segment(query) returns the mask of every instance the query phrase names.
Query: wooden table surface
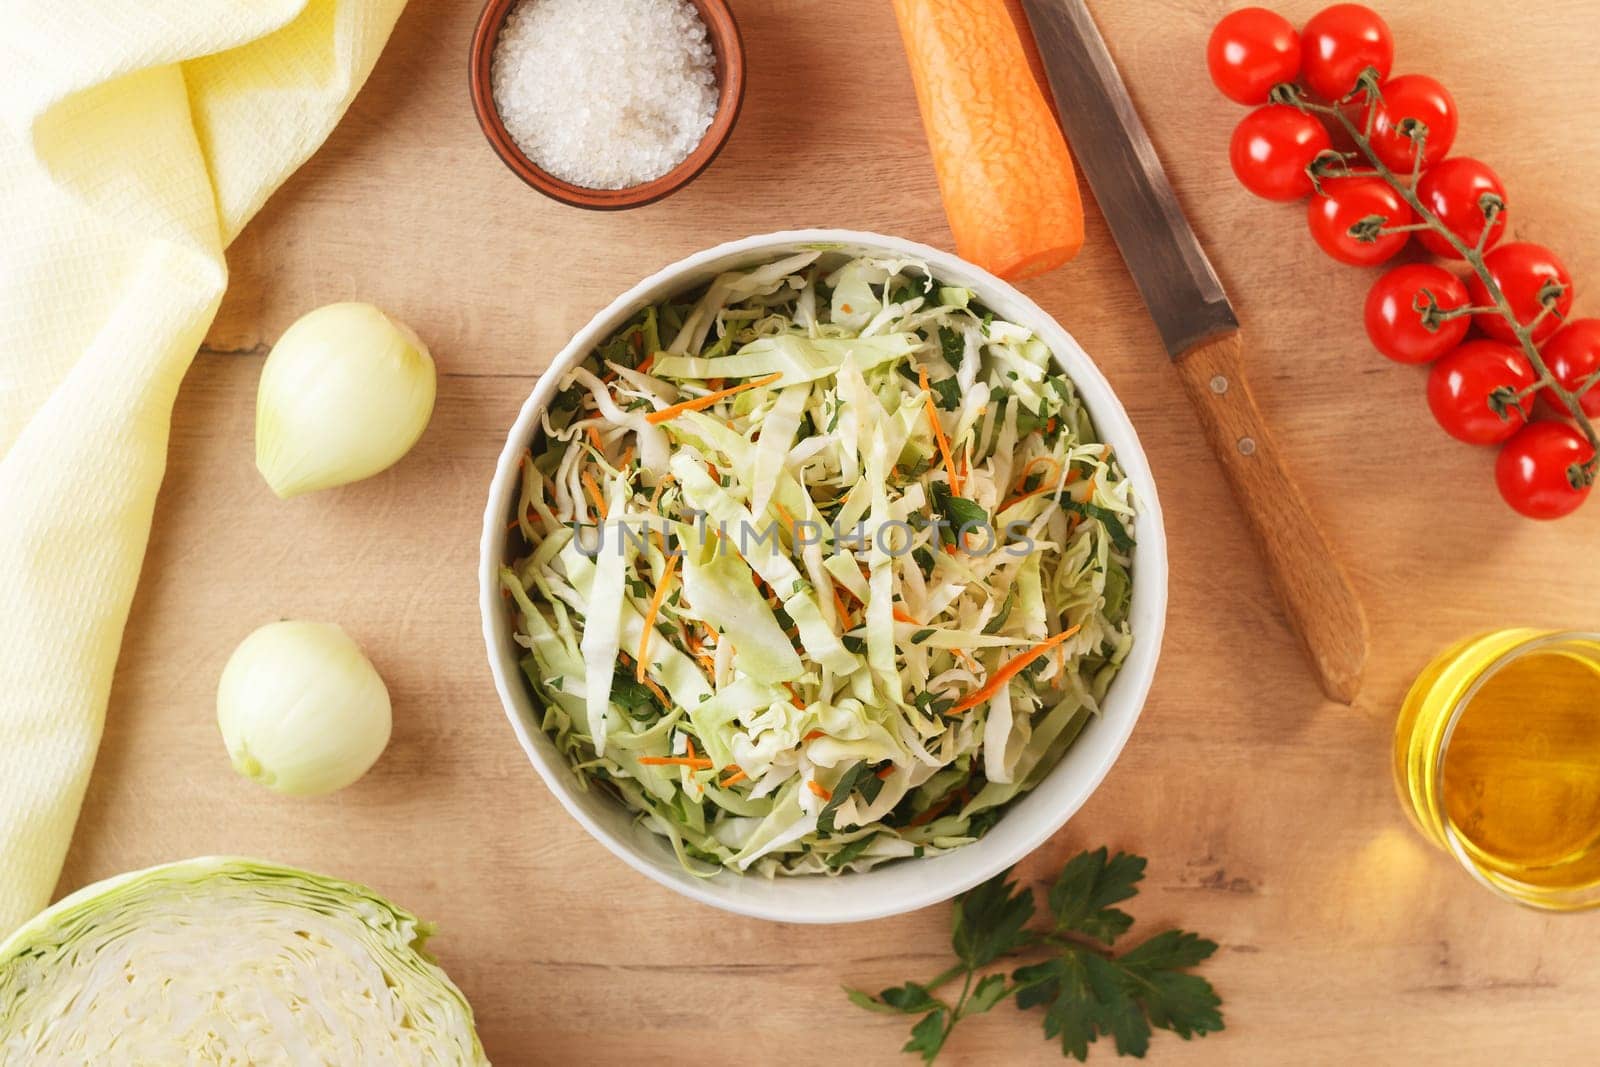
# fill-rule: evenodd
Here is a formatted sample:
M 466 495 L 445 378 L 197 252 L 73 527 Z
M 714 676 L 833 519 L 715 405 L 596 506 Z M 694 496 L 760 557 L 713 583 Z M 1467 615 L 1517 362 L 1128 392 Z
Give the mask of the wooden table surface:
M 908 1025 L 849 1007 L 838 988 L 929 977 L 946 965 L 947 907 L 854 927 L 804 928 L 736 918 L 683 899 L 625 868 L 562 812 L 519 750 L 493 691 L 478 630 L 475 552 L 486 485 L 506 429 L 550 357 L 596 310 L 636 279 L 696 249 L 753 232 L 809 225 L 854 227 L 950 245 L 889 5 L 848 0 L 735 0 L 749 54 L 750 94 L 728 150 L 687 192 L 648 208 L 607 216 L 560 207 L 519 184 L 484 143 L 469 108 L 465 62 L 476 2 L 412 0 L 369 84 L 326 146 L 271 202 L 232 249 L 233 287 L 177 404 L 171 463 L 111 702 L 106 734 L 61 891 L 125 869 L 206 853 L 257 854 L 366 882 L 441 925 L 434 949 L 475 1005 L 487 1052 L 498 1062 L 893 1063 Z M 1226 138 L 1242 112 L 1210 89 L 1201 56 L 1219 0 L 1090 2 L 1179 191 L 1245 322 L 1254 388 L 1310 500 L 1344 555 L 1372 620 L 1372 653 L 1365 693 L 1353 709 L 1321 700 L 1101 218 L 1090 202 L 1087 249 L 1073 265 L 1023 286 L 1094 354 L 1131 413 L 1157 474 L 1171 539 L 1171 609 L 1164 657 L 1143 718 L 1115 769 L 1084 809 L 1020 870 L 1041 879 L 1078 848 L 1106 844 L 1148 855 L 1150 878 L 1134 909 L 1142 924 L 1183 924 L 1221 942 L 1207 971 L 1226 1001 L 1227 1032 L 1189 1043 L 1158 1033 L 1151 1055 L 1163 1063 L 1588 1061 L 1600 1029 L 1600 920 L 1541 915 L 1497 901 L 1413 833 L 1396 802 L 1389 769 L 1393 715 L 1410 679 L 1436 650 L 1466 633 L 1500 625 L 1595 626 L 1600 504 L 1555 525 L 1518 521 L 1493 490 L 1491 453 L 1453 443 L 1429 419 L 1420 371 L 1386 363 L 1364 340 L 1358 307 L 1374 273 L 1337 266 L 1314 250 L 1298 209 L 1252 199 L 1227 170 Z M 1463 0 L 1442 20 L 1433 4 L 1385 0 L 1403 71 L 1428 71 L 1453 88 L 1463 115 L 1460 150 L 1490 160 L 1511 190 L 1513 234 L 1556 246 L 1578 280 L 1580 311 L 1600 309 L 1581 289 L 1600 280 L 1600 210 L 1591 173 L 1600 144 L 1600 29 L 1590 0 L 1552 0 L 1512 15 L 1498 0 Z M 404 317 L 431 343 L 442 376 L 433 426 L 404 464 L 366 483 L 281 504 L 252 468 L 253 395 L 264 352 L 297 314 L 335 299 L 370 299 Z M 282 799 L 233 775 L 213 721 L 216 678 L 238 639 L 279 616 L 337 619 L 364 643 L 395 697 L 395 739 L 374 772 L 338 797 Z M 1034 1018 L 1005 1007 L 961 1026 L 944 1063 L 1057 1063 Z M 1320 4 L 1289 0 L 1279 6 L 1298 23 Z

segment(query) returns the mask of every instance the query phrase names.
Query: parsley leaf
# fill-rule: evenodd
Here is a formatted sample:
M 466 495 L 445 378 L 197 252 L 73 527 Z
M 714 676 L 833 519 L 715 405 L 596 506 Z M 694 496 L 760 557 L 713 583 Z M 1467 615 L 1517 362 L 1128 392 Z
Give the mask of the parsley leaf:
M 904 986 L 887 989 L 880 993 L 879 999 L 895 1008 L 898 1012 L 915 1014 L 939 1007 L 939 1002 L 932 997 L 925 988 L 915 983 L 907 982 Z
M 961 389 L 958 379 L 954 376 L 930 382 L 930 390 L 934 397 L 937 408 L 945 410 L 958 410 L 962 405 Z
M 973 989 L 964 1009 L 963 1016 L 987 1012 L 1005 996 L 1008 986 L 1006 976 L 1002 973 L 991 974 L 979 981 Z
M 1075 501 L 1063 495 L 1059 502 L 1061 507 L 1068 512 L 1084 517 L 1098 520 L 1105 528 L 1113 544 L 1119 551 L 1131 551 L 1135 543 L 1123 523 L 1121 517 L 1108 509 L 1092 503 Z
M 966 346 L 964 337 L 956 330 L 947 326 L 940 326 L 938 332 L 941 354 L 948 365 L 953 369 L 958 368 L 963 360 Z
M 1108 858 L 1107 849 L 1103 847 L 1095 851 L 1082 853 L 1068 862 L 1050 891 L 1049 902 L 1058 930 L 1083 934 L 1109 945 L 1132 925 L 1132 916 L 1109 906 L 1137 895 L 1137 883 L 1143 879 L 1146 861 L 1141 857 L 1120 853 Z
M 1223 1029 L 1219 999 L 1207 980 L 1181 970 L 1209 958 L 1217 945 L 1184 931 L 1171 930 L 1158 934 L 1119 958 L 1104 957 L 1088 946 L 1068 946 L 1061 957 L 1018 970 L 1013 977 L 1018 982 L 1017 1004 L 1020 1009 L 1043 1007 L 1045 1036 L 1061 1041 L 1063 1055 L 1084 1061 L 1090 1045 L 1103 1035 L 1110 1036 L 1119 1055 L 1144 1056 L 1154 1028 L 1169 1029 L 1185 1039 Z
M 987 510 L 973 500 L 954 495 L 946 482 L 930 482 L 929 487 L 934 509 L 947 520 L 947 524 L 940 530 L 943 541 L 948 544 L 955 544 L 959 533 L 964 527 L 970 532 L 990 527 L 990 518 Z
M 986 634 L 996 634 L 1000 632 L 1008 619 L 1014 604 L 1016 592 L 1014 587 L 1008 591 L 1007 596 L 999 611 L 983 628 L 982 632 Z
M 824 861 L 830 869 L 836 870 L 840 869 L 860 856 L 878 835 L 878 831 L 873 831 L 845 845 L 835 852 L 829 854 Z
M 1029 937 L 1023 930 L 1036 909 L 1032 891 L 1025 888 L 1017 892 L 1015 884 L 1006 880 L 1007 871 L 981 884 L 960 898 L 954 914 L 952 940 L 957 955 L 970 969 L 982 968 L 1003 955 L 1012 954 L 1027 944 Z
M 1144 858 L 1101 848 L 1070 859 L 1047 893 L 1050 923 L 1045 929 L 1028 927 L 1036 911 L 1033 891 L 1009 881 L 1007 871 L 959 897 L 954 911 L 952 941 L 959 962 L 928 984 L 909 982 L 874 995 L 846 988 L 851 1002 L 872 1011 L 920 1015 L 903 1050 L 919 1054 L 926 1064 L 934 1061 L 960 1019 L 989 1011 L 1010 995 L 1020 1010 L 1042 1009 L 1045 1038 L 1059 1043 L 1063 1056 L 1083 1061 L 1100 1037 L 1109 1037 L 1118 1055 L 1144 1057 L 1155 1029 L 1166 1029 L 1185 1039 L 1223 1030 L 1220 1000 L 1208 981 L 1188 971 L 1214 954 L 1216 943 L 1177 929 L 1161 931 L 1116 957 L 1109 947 L 1132 923 L 1130 916 L 1113 906 L 1136 895 L 1146 867 Z M 1011 970 L 979 973 L 1001 960 L 1021 955 L 1046 957 Z M 939 998 L 937 990 L 960 979 L 960 996 L 953 1002 Z
M 941 1009 L 928 1014 L 913 1028 L 911 1038 L 902 1048 L 902 1052 L 919 1053 L 925 1063 L 932 1063 L 940 1051 L 949 1033 L 949 1027 L 946 1023 L 946 1012 Z
M 819 814 L 817 824 L 817 833 L 824 837 L 836 831 L 835 821 L 838 808 L 857 790 L 869 805 L 875 800 L 882 788 L 883 782 L 867 762 L 859 761 L 846 770 L 833 790 L 832 795 Z
M 619 661 L 615 667 L 610 698 L 611 702 L 619 707 L 632 719 L 653 719 L 659 716 L 663 710 L 653 692 L 646 686 L 637 681 L 633 670 L 622 665 Z

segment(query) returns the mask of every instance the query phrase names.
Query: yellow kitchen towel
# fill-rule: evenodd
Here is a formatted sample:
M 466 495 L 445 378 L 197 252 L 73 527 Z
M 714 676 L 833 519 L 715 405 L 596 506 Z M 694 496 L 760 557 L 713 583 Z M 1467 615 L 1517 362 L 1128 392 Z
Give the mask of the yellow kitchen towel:
M 216 311 L 227 280 L 223 250 L 276 187 L 322 143 L 368 75 L 405 0 L 8 0 L 0 5 L 0 937 L 47 904 L 58 878 L 100 738 L 108 693 L 165 466 L 171 409 L 179 384 Z

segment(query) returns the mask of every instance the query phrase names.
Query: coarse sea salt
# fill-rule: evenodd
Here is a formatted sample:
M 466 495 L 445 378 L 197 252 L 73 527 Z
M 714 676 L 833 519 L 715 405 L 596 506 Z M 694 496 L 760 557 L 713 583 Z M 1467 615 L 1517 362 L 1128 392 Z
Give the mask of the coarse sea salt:
M 687 158 L 700 142 L 715 116 L 718 95 L 714 56 L 703 20 L 689 0 L 521 0 L 510 12 L 499 35 L 493 59 L 492 84 L 497 110 L 509 134 L 532 162 L 558 178 L 590 189 L 622 189 L 659 178 Z

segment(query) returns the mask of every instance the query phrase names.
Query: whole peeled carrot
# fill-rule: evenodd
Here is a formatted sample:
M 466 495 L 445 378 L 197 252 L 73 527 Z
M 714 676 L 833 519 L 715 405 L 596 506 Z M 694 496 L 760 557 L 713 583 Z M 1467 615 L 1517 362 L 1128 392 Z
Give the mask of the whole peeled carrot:
M 1023 279 L 1048 271 L 1072 259 L 1081 248 L 1084 234 L 1082 207 L 1071 157 L 1054 115 L 1030 68 L 1029 58 L 1006 0 L 892 0 L 903 38 L 946 212 L 960 255 L 1006 279 Z

